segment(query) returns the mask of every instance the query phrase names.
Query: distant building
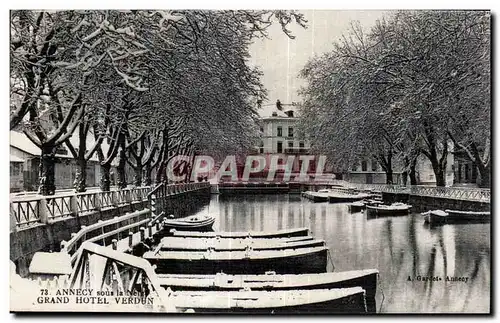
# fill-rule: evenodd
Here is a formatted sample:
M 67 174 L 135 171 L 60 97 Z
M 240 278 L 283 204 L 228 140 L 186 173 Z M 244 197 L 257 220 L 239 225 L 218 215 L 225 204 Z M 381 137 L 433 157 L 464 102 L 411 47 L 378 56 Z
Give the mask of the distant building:
M 39 168 L 41 152 L 39 148 L 29 140 L 27 136 L 23 133 L 15 131 L 10 131 L 10 192 L 29 191 L 37 191 L 39 182 Z M 55 181 L 56 189 L 65 189 L 72 188 L 78 167 L 73 157 L 67 148 L 65 144 L 59 147 L 55 156 L 58 160 L 55 166 Z M 88 162 L 87 169 L 86 183 L 88 187 L 92 187 L 99 186 L 100 180 L 100 166 L 96 153 Z M 116 158 L 111 169 L 112 175 L 112 186 L 116 178 Z M 69 139 L 76 148 L 79 140 L 77 133 Z M 132 172 L 127 164 L 127 179 L 130 184 L 133 178 Z M 91 147 L 94 143 L 93 136 L 89 135 L 87 139 L 87 147 Z M 103 142 L 103 149 L 107 152 L 107 144 Z
M 344 175 L 344 179 L 350 182 L 356 183 L 373 184 L 386 184 L 386 174 L 378 162 L 374 159 L 366 158 L 357 163 Z M 417 185 L 428 185 L 432 186 L 436 184 L 436 178 L 430 161 L 426 157 L 421 155 L 417 161 L 416 169 Z M 454 183 L 454 158 L 451 152 L 447 157 L 446 185 L 451 187 Z M 393 163 L 393 184 L 403 184 L 402 173 L 402 167 L 394 158 Z M 408 177 L 407 185 L 409 185 L 410 181 Z

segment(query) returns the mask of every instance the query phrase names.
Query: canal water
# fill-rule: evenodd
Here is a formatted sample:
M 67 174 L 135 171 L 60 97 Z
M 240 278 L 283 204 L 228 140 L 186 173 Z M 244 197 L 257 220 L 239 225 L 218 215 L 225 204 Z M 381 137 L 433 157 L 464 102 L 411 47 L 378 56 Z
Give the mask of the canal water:
M 216 217 L 214 231 L 272 231 L 289 228 L 308 227 L 315 238 L 325 240 L 330 252 L 332 261 L 328 266 L 328 271 L 340 271 L 375 268 L 379 270 L 380 274 L 377 292 L 377 312 L 396 313 L 468 313 L 489 312 L 490 304 L 490 224 L 445 225 L 433 227 L 424 224 L 423 216 L 416 214 L 405 216 L 369 218 L 363 213 L 350 213 L 346 204 L 313 203 L 297 195 L 277 195 L 213 196 L 209 204 L 201 209 L 197 214 Z M 466 277 L 467 281 L 447 281 L 447 277 Z M 421 277 L 436 277 L 437 281 L 426 281 Z

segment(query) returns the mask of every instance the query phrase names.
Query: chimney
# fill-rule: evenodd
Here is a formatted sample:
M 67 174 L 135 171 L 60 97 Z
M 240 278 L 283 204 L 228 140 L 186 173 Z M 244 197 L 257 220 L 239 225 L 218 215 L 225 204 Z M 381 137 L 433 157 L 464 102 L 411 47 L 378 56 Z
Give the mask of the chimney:
M 285 112 L 288 118 L 289 117 L 291 118 L 294 117 L 294 113 L 293 112 L 295 111 L 291 110 L 287 110 L 289 111 L 285 111 Z
M 277 116 L 277 112 L 275 111 L 273 111 L 272 114 L 273 117 L 276 117 Z

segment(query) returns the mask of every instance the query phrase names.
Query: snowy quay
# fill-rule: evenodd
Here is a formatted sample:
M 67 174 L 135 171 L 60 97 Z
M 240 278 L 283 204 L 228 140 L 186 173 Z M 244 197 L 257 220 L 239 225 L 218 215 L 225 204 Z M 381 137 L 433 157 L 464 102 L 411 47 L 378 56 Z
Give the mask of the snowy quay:
M 130 214 L 129 218 L 125 222 L 121 221 L 105 227 L 100 228 L 101 234 L 109 231 L 118 230 L 116 235 L 108 234 L 109 238 L 119 240 L 121 231 L 140 233 L 142 228 L 146 229 L 146 222 L 164 211 L 179 217 L 191 214 L 210 201 L 210 187 L 208 183 L 187 183 L 185 184 L 159 185 L 155 188 L 149 187 L 134 188 L 104 192 L 97 191 L 86 193 L 63 193 L 50 196 L 31 196 L 21 197 L 11 200 L 10 207 L 10 260 L 14 262 L 21 276 L 27 275 L 29 266 L 34 254 L 38 252 L 60 251 L 64 246 L 64 241 L 69 241 L 80 231 L 85 228 Z

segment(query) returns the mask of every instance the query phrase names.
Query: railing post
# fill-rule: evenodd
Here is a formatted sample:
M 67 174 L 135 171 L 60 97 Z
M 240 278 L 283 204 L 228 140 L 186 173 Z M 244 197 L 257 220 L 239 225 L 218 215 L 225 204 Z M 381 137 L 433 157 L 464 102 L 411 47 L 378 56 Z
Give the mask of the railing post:
M 43 199 L 39 200 L 37 211 L 38 212 L 38 216 L 40 220 L 40 222 L 44 224 L 48 223 L 47 201 L 44 197 Z
M 133 245 L 133 237 L 134 233 L 133 232 L 129 232 L 128 235 L 128 244 L 130 249 L 132 249 Z
M 118 195 L 117 191 L 110 191 L 111 195 L 111 199 L 112 205 L 116 207 L 117 205 L 118 207 L 117 199 L 118 201 L 117 197 L 117 193 Z
M 70 196 L 70 206 L 71 212 L 73 216 L 77 216 L 79 213 L 77 200 L 78 196 L 76 195 L 72 195 L 74 196 Z M 83 206 L 83 203 L 82 204 Z
M 146 229 L 143 227 L 141 227 L 140 230 L 140 234 L 141 242 L 145 240 L 146 233 Z
M 157 212 L 156 207 L 156 196 L 157 195 L 153 194 L 151 196 L 151 216 L 152 218 L 156 217 Z

